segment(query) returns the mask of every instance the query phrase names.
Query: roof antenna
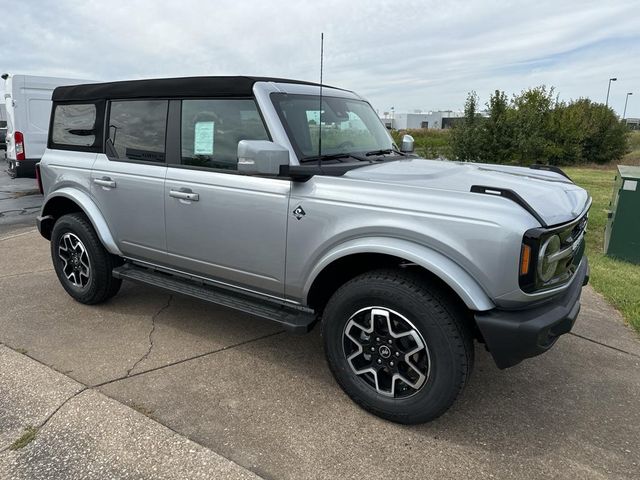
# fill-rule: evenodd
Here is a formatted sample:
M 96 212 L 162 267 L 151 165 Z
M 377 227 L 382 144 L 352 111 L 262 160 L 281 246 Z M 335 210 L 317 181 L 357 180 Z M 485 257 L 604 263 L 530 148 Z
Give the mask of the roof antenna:
M 321 44 L 320 67 L 320 84 L 319 107 L 319 127 L 318 132 L 319 136 L 318 141 L 318 168 L 321 169 L 321 150 L 322 118 L 322 110 L 323 76 L 323 50 L 324 38 L 324 34 L 322 31 L 321 36 Z

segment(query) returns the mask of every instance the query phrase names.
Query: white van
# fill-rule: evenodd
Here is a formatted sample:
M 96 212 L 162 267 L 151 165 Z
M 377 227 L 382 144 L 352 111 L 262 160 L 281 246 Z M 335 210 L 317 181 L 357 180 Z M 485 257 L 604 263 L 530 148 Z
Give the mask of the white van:
M 26 75 L 4 74 L 0 77 L 5 80 L 5 91 L 4 100 L 6 104 L 7 119 L 6 150 L 9 174 L 13 177 L 35 175 L 35 165 L 40 159 L 45 151 L 51 108 L 51 96 L 54 89 L 58 86 L 85 83 L 91 83 L 90 81 L 74 79 Z

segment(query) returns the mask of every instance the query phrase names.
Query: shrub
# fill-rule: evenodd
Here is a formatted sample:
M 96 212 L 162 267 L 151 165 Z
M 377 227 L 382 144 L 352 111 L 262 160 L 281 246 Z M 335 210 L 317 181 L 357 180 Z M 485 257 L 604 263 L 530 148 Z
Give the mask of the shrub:
M 487 103 L 488 117 L 478 116 L 478 98 L 475 92 L 469 93 L 465 106 L 465 117 L 453 130 L 450 137 L 452 143 L 451 148 L 454 157 L 461 160 L 519 164 L 546 163 L 557 165 L 567 165 L 587 163 L 607 163 L 621 159 L 628 150 L 628 128 L 620 122 L 612 109 L 602 104 L 595 103 L 588 99 L 580 99 L 566 103 L 554 99 L 554 89 L 541 86 L 523 91 L 508 101 L 504 92 L 496 90 Z

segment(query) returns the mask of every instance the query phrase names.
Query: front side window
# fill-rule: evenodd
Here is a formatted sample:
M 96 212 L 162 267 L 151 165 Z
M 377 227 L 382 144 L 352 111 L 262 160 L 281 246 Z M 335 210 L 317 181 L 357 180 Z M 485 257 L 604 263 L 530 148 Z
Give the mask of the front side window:
M 168 105 L 168 100 L 135 100 L 133 101 L 111 101 L 108 126 L 108 138 L 106 144 L 107 153 L 110 157 L 125 160 L 155 162 L 165 162 L 165 143 Z
M 366 101 L 336 97 L 322 97 L 322 115 L 319 96 L 311 95 L 281 94 L 277 93 L 270 96 L 296 150 L 302 159 L 309 157 L 316 157 L 320 154 L 325 155 L 359 153 L 391 149 L 395 147 L 393 140 L 370 105 Z M 321 145 L 318 144 L 321 135 Z
M 68 105 L 57 105 L 55 109 L 54 114 L 52 133 L 52 142 L 57 145 L 70 146 L 91 147 L 95 142 L 96 107 L 95 104 L 72 104 Z
M 181 136 L 181 164 L 229 170 L 237 170 L 237 149 L 239 140 L 269 140 L 268 135 L 255 103 L 252 99 L 213 99 L 209 100 L 183 100 L 182 105 Z

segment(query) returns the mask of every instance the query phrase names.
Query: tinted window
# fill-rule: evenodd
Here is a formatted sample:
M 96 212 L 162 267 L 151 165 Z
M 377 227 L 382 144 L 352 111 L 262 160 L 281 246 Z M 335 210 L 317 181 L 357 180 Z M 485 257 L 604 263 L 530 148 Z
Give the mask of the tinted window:
M 112 157 L 138 161 L 165 162 L 165 141 L 168 101 L 164 100 L 152 100 L 150 101 L 115 101 L 111 103 L 108 127 L 107 154 Z
M 53 143 L 60 145 L 77 146 L 82 146 L 86 147 L 94 145 L 95 140 L 96 106 L 93 104 L 76 104 L 72 105 L 56 105 L 53 123 L 52 138 Z
M 237 170 L 237 145 L 240 140 L 269 140 L 267 133 L 254 101 L 246 99 L 239 99 L 227 100 L 183 100 L 182 105 L 181 153 L 182 164 L 215 168 Z

